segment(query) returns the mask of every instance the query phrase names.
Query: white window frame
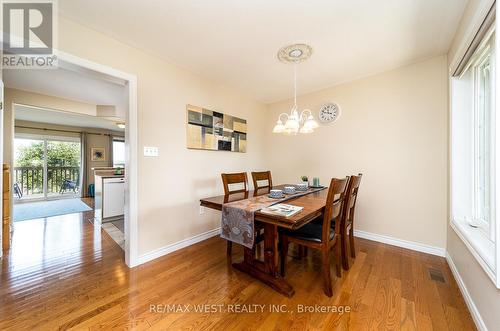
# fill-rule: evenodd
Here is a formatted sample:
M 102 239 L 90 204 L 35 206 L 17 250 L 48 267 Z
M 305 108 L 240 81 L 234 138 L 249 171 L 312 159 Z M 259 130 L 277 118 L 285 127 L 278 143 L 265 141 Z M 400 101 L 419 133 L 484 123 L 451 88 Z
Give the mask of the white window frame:
M 495 207 L 500 204 L 500 199 L 496 194 L 497 189 L 500 185 L 500 176 L 496 176 L 496 170 L 500 165 L 496 160 L 496 155 L 500 155 L 500 135 L 496 135 L 496 128 L 500 129 L 500 116 L 495 116 L 496 108 L 496 94 L 500 79 L 495 73 L 500 51 L 495 47 L 494 52 L 491 56 L 491 73 L 494 77 L 491 96 L 494 107 L 491 116 L 490 160 L 492 164 L 490 170 L 490 217 L 489 224 L 483 220 L 477 218 L 477 173 L 477 135 L 476 126 L 477 106 L 476 99 L 473 94 L 474 107 L 470 121 L 474 138 L 471 162 L 473 173 L 470 179 L 463 179 L 472 181 L 473 197 L 473 211 L 470 219 L 455 216 L 453 212 L 454 193 L 453 186 L 453 180 L 450 180 L 450 194 L 451 198 L 450 209 L 451 216 L 450 225 L 496 286 L 500 290 L 500 246 L 497 238 L 500 238 L 500 228 L 495 220 L 500 217 L 499 208 Z M 450 144 L 454 143 L 453 136 L 453 98 L 450 97 Z M 488 47 L 487 42 L 495 26 L 495 22 L 479 44 L 478 49 Z M 475 67 L 473 69 L 473 93 L 477 95 L 476 74 Z M 453 147 L 450 151 L 450 170 L 453 174 Z M 452 82 L 454 78 L 450 75 L 449 79 L 450 87 L 450 96 L 452 96 Z M 479 56 L 476 61 L 471 61 L 472 65 L 476 65 L 484 56 Z M 494 44 L 498 45 L 499 34 L 496 32 Z
M 480 105 L 481 91 L 481 86 L 479 81 L 480 69 L 489 56 L 491 74 L 494 74 L 494 59 L 495 53 L 491 53 L 491 49 L 494 48 L 494 41 L 490 40 L 479 47 L 484 48 L 472 66 L 473 73 L 474 105 L 474 119 L 472 123 L 474 134 L 474 163 L 473 167 L 474 171 L 474 181 L 473 185 L 474 191 L 474 217 L 473 224 L 479 228 L 491 241 L 495 242 L 495 236 L 494 232 L 496 220 L 495 213 L 495 179 L 496 175 L 495 166 L 495 131 L 496 127 L 495 122 L 495 111 L 493 110 L 490 115 L 489 130 L 490 134 L 489 141 L 490 154 L 489 159 L 490 161 L 489 200 L 488 220 L 484 219 L 479 216 L 479 196 L 478 192 L 479 182 L 479 170 L 480 164 L 478 155 L 480 147 L 479 142 L 478 117 Z M 493 105 L 495 105 L 494 92 L 490 95 Z M 491 82 L 491 90 L 495 91 L 495 83 Z M 489 39 L 491 35 L 490 32 L 485 39 Z

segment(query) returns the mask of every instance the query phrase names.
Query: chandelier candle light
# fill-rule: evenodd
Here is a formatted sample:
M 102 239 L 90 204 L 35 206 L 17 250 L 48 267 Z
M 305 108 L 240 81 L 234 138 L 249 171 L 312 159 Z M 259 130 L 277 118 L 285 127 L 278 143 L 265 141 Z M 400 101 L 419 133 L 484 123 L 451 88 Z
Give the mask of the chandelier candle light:
M 297 105 L 297 64 L 306 60 L 312 55 L 312 49 L 309 45 L 303 44 L 295 44 L 281 48 L 278 53 L 278 59 L 284 63 L 292 63 L 294 66 L 294 104 L 290 111 L 290 114 L 285 113 L 281 113 L 276 124 L 273 129 L 273 133 L 282 133 L 290 135 L 295 135 L 298 133 L 312 133 L 315 129 L 319 127 L 313 116 L 312 112 L 308 108 L 299 113 Z M 286 117 L 285 123 L 283 125 L 282 116 Z

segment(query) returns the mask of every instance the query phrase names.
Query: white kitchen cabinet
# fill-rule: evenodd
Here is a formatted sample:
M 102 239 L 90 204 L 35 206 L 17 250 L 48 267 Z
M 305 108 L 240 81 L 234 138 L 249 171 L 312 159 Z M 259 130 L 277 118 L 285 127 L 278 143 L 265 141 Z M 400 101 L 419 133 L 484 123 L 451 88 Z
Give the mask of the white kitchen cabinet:
M 123 217 L 124 213 L 125 197 L 125 185 L 123 176 L 111 176 L 107 175 L 105 176 L 95 175 L 95 220 L 103 222 L 112 221 Z
M 124 191 L 124 178 L 103 178 L 103 219 L 114 217 L 121 216 L 124 214 L 124 204 L 125 200 Z

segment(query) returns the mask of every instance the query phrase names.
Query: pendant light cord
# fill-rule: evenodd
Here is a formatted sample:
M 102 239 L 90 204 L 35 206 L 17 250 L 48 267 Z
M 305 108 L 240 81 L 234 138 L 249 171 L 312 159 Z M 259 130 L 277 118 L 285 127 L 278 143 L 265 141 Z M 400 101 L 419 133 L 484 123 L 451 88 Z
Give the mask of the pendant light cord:
M 297 62 L 294 62 L 294 108 L 297 109 Z

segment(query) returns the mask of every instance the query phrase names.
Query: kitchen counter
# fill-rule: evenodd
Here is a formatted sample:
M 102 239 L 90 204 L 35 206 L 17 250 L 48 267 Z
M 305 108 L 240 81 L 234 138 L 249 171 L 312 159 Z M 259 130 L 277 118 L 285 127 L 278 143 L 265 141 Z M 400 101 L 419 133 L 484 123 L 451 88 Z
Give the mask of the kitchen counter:
M 124 177 L 123 173 L 122 175 L 95 175 L 100 177 L 103 178 L 124 178 Z
M 94 173 L 95 176 L 99 176 L 103 178 L 109 178 L 120 177 L 124 177 L 124 170 L 122 170 L 122 174 L 120 175 L 115 174 L 115 170 L 111 169 L 109 170 L 95 170 Z

